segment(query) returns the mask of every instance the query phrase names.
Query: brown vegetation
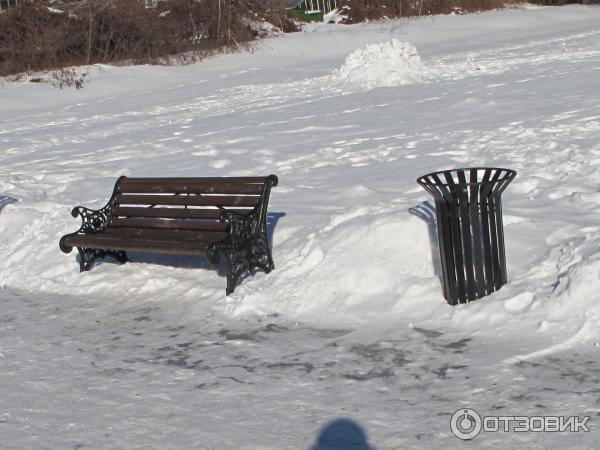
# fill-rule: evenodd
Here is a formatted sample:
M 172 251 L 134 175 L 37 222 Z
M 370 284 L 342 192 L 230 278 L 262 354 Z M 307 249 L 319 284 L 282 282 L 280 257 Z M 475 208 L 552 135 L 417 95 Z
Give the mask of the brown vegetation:
M 348 20 L 352 23 L 357 23 L 366 20 L 375 20 L 383 18 L 414 17 L 416 16 L 438 14 L 448 14 L 453 13 L 460 14 L 502 8 L 507 2 L 503 0 L 345 0 L 344 3 L 349 7 L 348 14 Z
M 125 61 L 136 63 L 154 63 L 165 62 L 167 56 L 176 55 L 188 61 L 204 57 L 214 52 L 240 47 L 244 43 L 256 38 L 259 33 L 249 22 L 250 17 L 258 21 L 265 18 L 289 28 L 285 14 L 273 9 L 267 10 L 262 0 L 168 0 L 159 2 L 157 8 L 145 8 L 142 0 L 90 0 L 71 3 L 61 6 L 62 13 L 52 10 L 50 3 L 44 0 L 23 2 L 0 15 L 0 76 L 25 72 L 31 72 L 85 64 Z

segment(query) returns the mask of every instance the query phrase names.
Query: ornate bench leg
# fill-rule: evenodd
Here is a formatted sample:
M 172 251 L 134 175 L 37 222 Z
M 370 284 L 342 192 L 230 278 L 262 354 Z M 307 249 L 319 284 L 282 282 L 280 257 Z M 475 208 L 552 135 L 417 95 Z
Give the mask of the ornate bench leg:
M 227 283 L 226 295 L 233 293 L 236 287 L 244 276 L 249 272 L 252 267 L 250 251 L 249 246 L 235 240 L 231 240 L 227 242 L 220 242 L 212 245 L 209 249 L 207 254 L 209 261 L 216 265 L 219 261 L 221 256 L 225 259 Z
M 237 242 L 236 244 L 228 246 L 225 250 L 224 254 L 227 264 L 227 285 L 226 294 L 228 295 L 234 292 L 235 289 L 242 279 L 252 268 L 251 264 L 250 251 L 249 247 L 243 243 Z
M 271 272 L 274 266 L 267 240 L 259 238 L 253 242 L 243 242 L 222 250 L 227 263 L 227 295 L 234 292 L 234 290 L 244 276 L 249 273 L 254 269 L 260 269 L 267 273 Z
M 80 259 L 79 261 L 80 265 L 80 272 L 87 271 L 91 270 L 96 260 L 99 256 L 98 254 L 98 250 L 85 248 L 77 247 Z
M 80 272 L 87 271 L 91 270 L 95 263 L 97 259 L 106 257 L 107 256 L 111 256 L 115 258 L 120 264 L 125 264 L 128 260 L 127 253 L 124 251 L 110 251 L 98 249 L 92 249 L 77 247 L 80 258 Z
M 225 241 L 214 244 L 208 249 L 207 256 L 210 262 L 217 264 L 221 255 L 225 260 L 227 268 L 227 282 L 226 295 L 233 293 L 235 289 L 242 279 L 254 269 L 260 269 L 267 273 L 273 270 L 274 266 L 269 245 L 265 226 L 256 237 L 251 237 L 239 238 L 231 237 Z
M 106 254 L 114 257 L 120 264 L 124 264 L 129 261 L 128 256 L 126 251 L 107 251 Z
M 260 232 L 256 239 L 249 247 L 249 252 L 250 264 L 252 268 L 258 268 L 262 270 L 266 273 L 270 272 L 274 269 L 274 265 L 265 229 L 264 233 Z

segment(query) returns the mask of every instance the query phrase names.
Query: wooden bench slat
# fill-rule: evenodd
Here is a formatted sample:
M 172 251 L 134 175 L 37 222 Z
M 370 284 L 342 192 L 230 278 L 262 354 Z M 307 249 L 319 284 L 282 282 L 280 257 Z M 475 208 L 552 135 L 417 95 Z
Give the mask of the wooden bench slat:
M 109 235 L 112 237 L 132 238 L 154 240 L 176 241 L 195 240 L 203 240 L 218 241 L 223 239 L 227 236 L 227 232 L 223 231 L 214 231 L 180 230 L 158 229 L 124 228 L 126 227 L 109 227 L 98 235 Z
M 131 250 L 135 251 L 193 255 L 204 255 L 206 252 L 206 248 L 210 243 L 210 241 L 163 241 L 112 237 L 104 234 L 95 234 L 93 235 L 76 235 L 68 237 L 65 241 L 68 246 L 78 247 L 97 248 L 105 250 Z
M 189 177 L 167 177 L 153 178 L 137 177 L 133 178 L 125 177 L 121 180 L 121 185 L 127 184 L 146 183 L 161 184 L 165 182 L 203 183 L 214 185 L 227 184 L 254 184 L 263 185 L 267 181 L 268 177 L 203 177 L 199 178 Z
M 125 179 L 119 186 L 118 191 L 121 193 L 136 193 L 140 194 L 147 193 L 185 193 L 208 194 L 244 194 L 259 195 L 263 188 L 263 184 L 240 184 L 228 183 L 214 184 L 202 181 L 184 181 L 176 180 L 158 183 L 148 182 L 136 182 L 132 183 Z
M 122 227 L 131 228 L 154 229 L 190 230 L 215 231 L 225 231 L 227 228 L 227 224 L 202 220 L 154 219 L 146 219 L 128 218 L 124 219 L 116 218 L 112 218 L 108 227 Z
M 139 207 L 126 207 L 118 206 L 113 212 L 113 216 L 122 217 L 137 217 L 180 218 L 200 218 L 208 220 L 211 219 L 218 220 L 223 212 L 222 210 L 217 208 L 207 209 L 174 208 L 161 208 Z M 233 211 L 242 214 L 251 212 L 247 209 L 228 209 L 228 211 Z
M 227 196 L 213 195 L 209 196 L 197 195 L 138 195 L 118 194 L 115 201 L 119 205 L 164 205 L 197 206 L 245 207 L 253 207 L 257 205 L 260 199 L 260 196 Z

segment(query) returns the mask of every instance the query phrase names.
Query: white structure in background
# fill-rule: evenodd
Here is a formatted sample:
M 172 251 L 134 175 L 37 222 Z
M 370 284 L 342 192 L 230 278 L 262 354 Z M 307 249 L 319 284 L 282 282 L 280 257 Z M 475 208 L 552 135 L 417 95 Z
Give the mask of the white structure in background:
M 341 8 L 343 9 L 339 10 L 336 8 L 327 13 L 323 15 L 323 22 L 326 23 L 342 23 L 346 21 L 348 17 L 347 14 L 343 14 L 346 10 L 346 8 Z
M 7 9 L 11 6 L 16 6 L 17 4 L 17 0 L 0 0 L 0 11 Z
M 321 13 L 325 15 L 337 8 L 337 0 L 305 0 L 300 4 L 304 4 L 306 14 L 312 14 Z

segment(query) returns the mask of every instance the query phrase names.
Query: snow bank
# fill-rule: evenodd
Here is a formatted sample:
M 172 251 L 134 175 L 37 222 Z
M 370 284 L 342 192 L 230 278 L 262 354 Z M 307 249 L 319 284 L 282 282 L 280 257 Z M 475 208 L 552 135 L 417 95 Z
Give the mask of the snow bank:
M 415 46 L 409 42 L 402 42 L 395 38 L 389 41 L 368 45 L 363 49 L 358 49 L 346 57 L 344 65 L 335 73 L 338 79 L 362 85 L 368 88 L 396 86 L 410 84 L 420 80 L 422 72 L 425 68 Z
M 414 300 L 420 301 L 432 288 L 437 290 L 438 284 L 434 271 L 427 228 L 420 219 L 404 211 L 394 211 L 380 205 L 353 207 L 345 212 L 333 215 L 327 223 L 307 236 L 298 236 L 282 245 L 278 276 L 266 282 L 271 286 L 265 291 L 257 291 L 240 301 L 234 300 L 230 305 L 232 310 L 239 314 L 250 311 L 268 313 L 273 308 L 295 317 L 311 320 L 320 315 L 322 311 L 329 311 L 338 323 L 360 323 L 378 319 L 399 309 L 410 308 Z M 292 297 L 284 294 L 293 291 Z

